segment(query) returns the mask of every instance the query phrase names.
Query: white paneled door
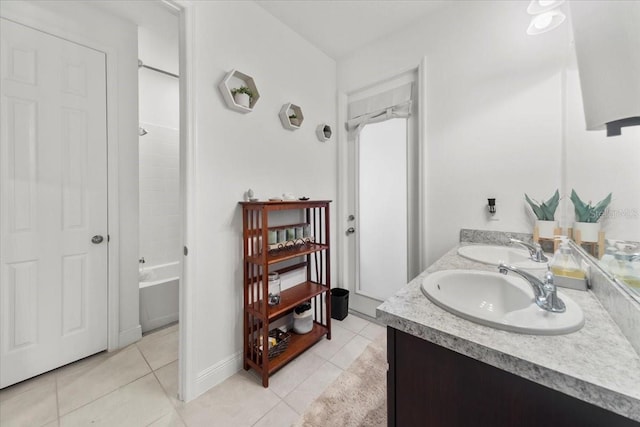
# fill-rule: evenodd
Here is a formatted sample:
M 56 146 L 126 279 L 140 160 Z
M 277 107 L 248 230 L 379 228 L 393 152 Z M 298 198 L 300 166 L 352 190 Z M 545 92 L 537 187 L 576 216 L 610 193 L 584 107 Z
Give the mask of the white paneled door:
M 106 349 L 107 345 L 107 165 L 105 54 L 1 18 L 1 57 L 0 232 L 1 236 L 0 257 L 0 387 L 4 387 Z

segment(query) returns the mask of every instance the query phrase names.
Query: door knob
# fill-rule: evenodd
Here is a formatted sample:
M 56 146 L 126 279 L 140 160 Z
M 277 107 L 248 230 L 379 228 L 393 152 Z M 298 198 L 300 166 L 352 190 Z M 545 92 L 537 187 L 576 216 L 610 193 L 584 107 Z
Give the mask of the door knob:
M 347 236 L 348 235 L 356 233 L 355 232 L 355 228 L 353 227 L 349 227 L 346 231 Z
M 99 235 L 96 235 L 92 237 L 91 242 L 94 244 L 99 244 L 104 240 L 103 236 Z

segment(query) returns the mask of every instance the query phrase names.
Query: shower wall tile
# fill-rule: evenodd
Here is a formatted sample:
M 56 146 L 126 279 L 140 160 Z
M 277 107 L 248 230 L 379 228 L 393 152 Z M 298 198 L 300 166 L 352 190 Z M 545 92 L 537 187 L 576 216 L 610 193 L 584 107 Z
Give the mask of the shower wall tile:
M 140 220 L 140 256 L 145 258 L 147 266 L 179 261 L 181 256 L 180 245 L 180 218 L 179 191 L 180 187 L 179 174 L 179 130 L 144 123 L 140 124 L 149 132 L 144 136 L 139 138 Z

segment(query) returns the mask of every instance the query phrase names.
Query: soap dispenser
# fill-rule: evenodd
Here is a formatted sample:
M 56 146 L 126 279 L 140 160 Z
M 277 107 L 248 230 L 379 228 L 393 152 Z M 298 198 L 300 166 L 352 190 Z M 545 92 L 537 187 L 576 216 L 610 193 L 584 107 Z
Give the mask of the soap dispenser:
M 585 273 L 580 268 L 578 263 L 574 257 L 566 236 L 557 236 L 555 237 L 561 241 L 558 249 L 555 253 L 551 263 L 551 270 L 555 277 L 556 276 L 568 277 L 578 279 L 585 279 Z

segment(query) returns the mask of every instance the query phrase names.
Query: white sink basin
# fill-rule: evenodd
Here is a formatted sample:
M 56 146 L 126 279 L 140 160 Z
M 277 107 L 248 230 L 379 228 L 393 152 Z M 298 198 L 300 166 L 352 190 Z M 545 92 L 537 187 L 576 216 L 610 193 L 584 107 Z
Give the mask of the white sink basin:
M 565 313 L 554 313 L 541 309 L 535 304 L 533 291 L 527 281 L 511 273 L 504 275 L 498 273 L 470 270 L 443 270 L 429 275 L 423 279 L 421 288 L 426 297 L 441 308 L 468 320 L 498 329 L 521 333 L 539 335 L 559 335 L 578 331 L 584 324 L 584 316 L 580 307 L 566 295 L 558 291 L 558 296 L 564 301 L 566 308 Z
M 530 259 L 529 251 L 515 247 L 505 246 L 479 245 L 469 245 L 458 248 L 458 254 L 463 257 L 479 262 L 496 266 L 503 262 L 514 267 L 528 269 L 538 269 L 547 270 L 547 263 L 539 263 Z

